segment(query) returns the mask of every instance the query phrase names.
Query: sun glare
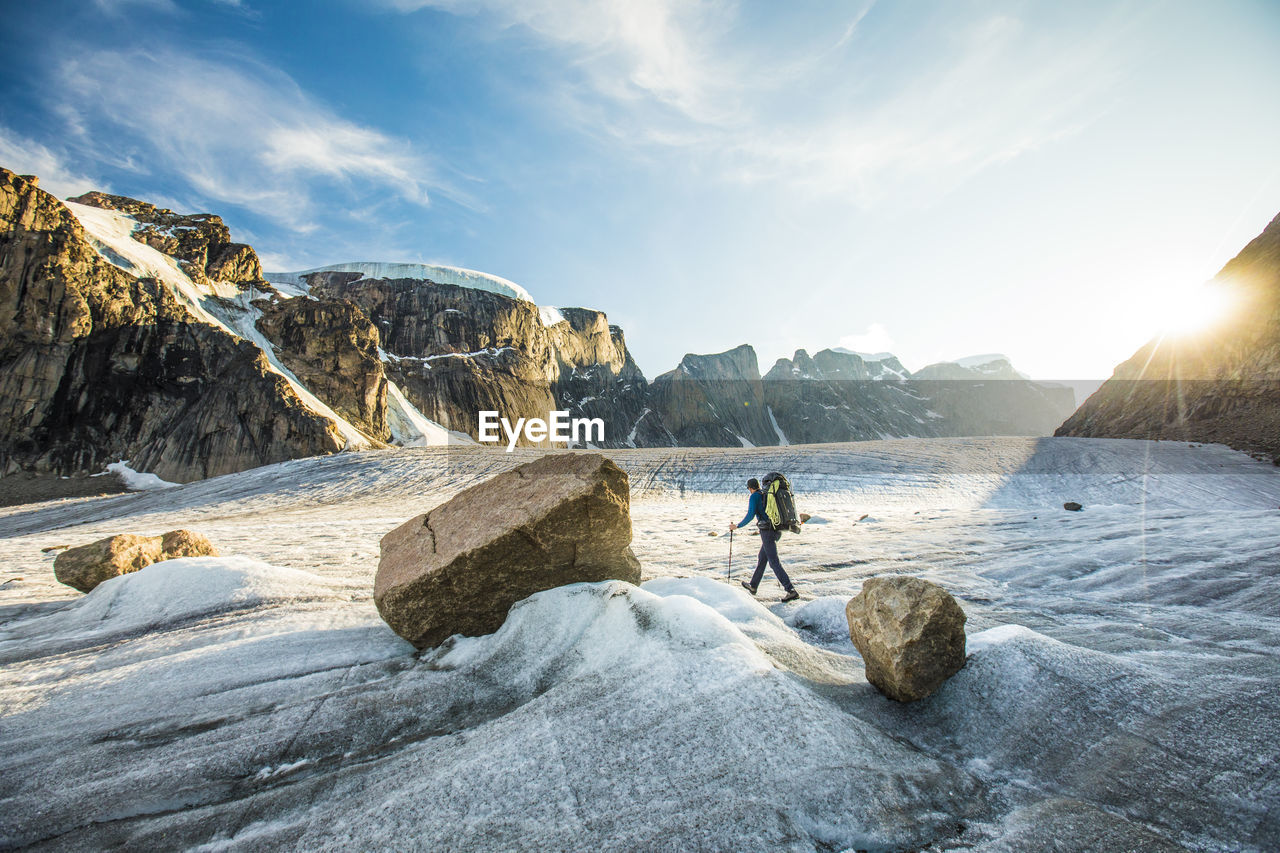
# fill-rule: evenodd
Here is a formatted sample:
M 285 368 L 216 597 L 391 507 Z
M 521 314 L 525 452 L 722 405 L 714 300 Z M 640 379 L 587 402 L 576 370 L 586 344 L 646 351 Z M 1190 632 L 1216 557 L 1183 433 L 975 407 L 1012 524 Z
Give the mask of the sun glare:
M 1151 307 L 1151 312 L 1161 334 L 1171 336 L 1183 336 L 1204 330 L 1225 317 L 1232 304 L 1228 294 L 1221 286 L 1205 283 L 1173 290 L 1160 298 L 1159 302 Z

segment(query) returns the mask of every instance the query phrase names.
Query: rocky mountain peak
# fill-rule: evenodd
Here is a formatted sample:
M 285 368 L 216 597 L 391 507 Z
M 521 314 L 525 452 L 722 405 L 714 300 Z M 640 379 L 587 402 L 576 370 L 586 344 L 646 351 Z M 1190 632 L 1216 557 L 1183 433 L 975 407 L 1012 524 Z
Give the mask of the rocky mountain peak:
M 984 354 L 951 361 L 934 363 L 926 366 L 912 374 L 913 378 L 924 380 L 968 381 L 973 380 L 1027 380 L 1028 376 L 1015 369 L 1007 356 L 999 354 Z
M 702 355 L 689 353 L 684 356 L 676 369 L 668 374 L 678 381 L 679 375 L 690 376 L 702 380 L 734 380 L 752 382 L 758 382 L 760 378 L 756 353 L 749 344 L 743 344 L 730 350 L 716 354 Z
M 291 458 L 340 450 L 344 443 L 330 422 L 304 407 L 279 374 L 271 371 L 261 349 L 195 317 L 162 280 L 126 273 L 101 255 L 72 211 L 56 198 L 7 170 L 0 170 L 0 468 L 70 474 L 99 472 L 104 464 L 124 458 L 171 481 L 197 479 Z
M 1277 214 L 1257 237 L 1252 240 L 1231 260 L 1222 269 L 1215 278 L 1215 284 L 1258 296 L 1273 304 L 1280 303 L 1280 214 Z

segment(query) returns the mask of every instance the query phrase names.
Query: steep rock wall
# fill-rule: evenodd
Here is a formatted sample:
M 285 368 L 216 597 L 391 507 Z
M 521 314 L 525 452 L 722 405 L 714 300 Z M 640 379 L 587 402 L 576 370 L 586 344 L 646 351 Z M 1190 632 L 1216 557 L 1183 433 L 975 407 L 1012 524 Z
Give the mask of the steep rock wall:
M 0 169 L 0 471 L 25 469 L 63 474 L 92 473 L 121 458 L 172 481 L 191 480 L 278 461 L 342 449 L 343 443 L 328 421 L 308 411 L 279 376 L 271 373 L 259 349 L 212 326 L 196 322 L 163 285 L 150 278 L 136 278 L 107 263 L 94 251 L 78 221 L 57 199 L 38 188 L 36 180 Z

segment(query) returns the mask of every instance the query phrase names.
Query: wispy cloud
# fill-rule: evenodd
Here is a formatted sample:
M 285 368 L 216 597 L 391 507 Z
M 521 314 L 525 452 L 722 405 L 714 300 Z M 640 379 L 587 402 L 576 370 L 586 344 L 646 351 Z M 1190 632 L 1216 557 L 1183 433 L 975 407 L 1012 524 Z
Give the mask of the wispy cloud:
M 94 5 L 100 10 L 111 15 L 120 15 L 131 9 L 148 9 L 172 14 L 180 11 L 173 0 L 93 0 Z
M 110 189 L 101 182 L 74 171 L 66 166 L 62 155 L 41 144 L 15 133 L 4 127 L 0 127 L 0 165 L 20 174 L 33 174 L 40 177 L 40 187 L 60 198 L 78 195 L 93 189 L 105 190 Z
M 348 191 L 377 190 L 423 206 L 428 200 L 428 188 L 440 188 L 428 157 L 404 141 L 341 117 L 302 91 L 290 77 L 261 63 L 235 56 L 201 57 L 161 49 L 129 52 L 103 51 L 82 55 L 61 67 L 59 90 L 64 100 L 56 107 L 88 156 L 120 165 L 131 164 L 141 171 L 172 172 L 182 176 L 194 190 L 211 201 L 229 202 L 272 216 L 299 230 L 310 229 L 316 181 L 342 184 Z
M 975 14 L 945 3 L 898 21 L 887 11 L 876 38 L 858 38 L 866 18 L 876 10 L 872 0 L 851 7 L 807 7 L 774 22 L 759 19 L 760 8 L 741 6 L 734 0 L 654 0 L 644 3 L 579 0 L 381 0 L 402 13 L 427 8 L 480 16 L 501 30 L 531 35 L 558 53 L 566 82 L 578 76 L 586 84 L 555 86 L 556 115 L 573 117 L 581 128 L 646 155 L 656 150 L 683 149 L 705 170 L 742 183 L 774 181 L 809 192 L 837 194 L 865 203 L 910 190 L 946 190 L 981 170 L 1080 130 L 1098 116 L 1118 67 L 1113 37 L 1121 16 L 1096 15 L 1069 28 L 1028 20 L 1036 11 L 1011 5 L 1012 12 Z M 882 45 L 920 46 L 908 61 Z
M 621 102 L 633 102 L 649 97 L 697 121 L 721 117 L 728 106 L 714 95 L 722 93 L 721 76 L 725 59 L 708 50 L 736 14 L 736 3 L 731 0 L 647 0 L 643 2 L 584 0 L 383 0 L 384 5 L 405 13 L 430 7 L 459 14 L 486 15 L 502 28 L 522 28 L 569 52 L 576 71 L 584 75 L 595 90 Z
M 851 192 L 862 201 L 873 202 L 890 193 L 946 190 L 984 168 L 1016 157 L 1081 129 L 1106 108 L 1105 90 L 1116 72 L 1101 41 L 1079 43 L 1066 50 L 1012 18 L 999 16 L 971 23 L 951 36 L 948 55 L 931 67 L 877 81 L 883 85 L 881 97 L 855 99 L 844 112 L 815 116 L 807 127 L 762 127 L 750 137 L 723 144 L 741 180 L 786 179 L 812 192 Z

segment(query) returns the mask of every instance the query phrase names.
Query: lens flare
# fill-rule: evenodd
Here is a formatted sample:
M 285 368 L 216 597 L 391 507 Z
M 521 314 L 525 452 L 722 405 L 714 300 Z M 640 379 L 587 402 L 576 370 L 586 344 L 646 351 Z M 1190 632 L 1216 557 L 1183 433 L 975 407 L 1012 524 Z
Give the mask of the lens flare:
M 1171 292 L 1152 308 L 1162 334 L 1170 336 L 1184 336 L 1205 330 L 1226 317 L 1232 306 L 1232 299 L 1225 289 L 1212 283 L 1204 283 Z

